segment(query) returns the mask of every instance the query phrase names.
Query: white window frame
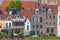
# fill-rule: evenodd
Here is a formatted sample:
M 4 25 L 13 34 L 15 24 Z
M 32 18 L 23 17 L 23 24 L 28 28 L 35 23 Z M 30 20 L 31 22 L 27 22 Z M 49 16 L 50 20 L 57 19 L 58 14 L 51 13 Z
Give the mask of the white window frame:
M 52 9 L 49 8 L 48 10 L 48 14 L 52 14 Z
M 39 14 L 39 9 L 36 9 L 35 12 L 35 14 Z M 37 13 L 37 11 L 38 11 L 38 12 Z

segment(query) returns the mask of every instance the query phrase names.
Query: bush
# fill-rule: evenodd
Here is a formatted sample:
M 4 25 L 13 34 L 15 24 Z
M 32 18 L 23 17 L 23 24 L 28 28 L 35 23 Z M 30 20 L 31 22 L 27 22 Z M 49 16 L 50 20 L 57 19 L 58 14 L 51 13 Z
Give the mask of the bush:
M 29 37 L 29 35 L 25 35 L 25 37 Z
M 11 34 L 2 34 L 2 37 L 5 38 L 10 38 L 11 36 Z
M 57 36 L 53 33 L 50 33 L 49 36 L 55 36 L 53 37 Z

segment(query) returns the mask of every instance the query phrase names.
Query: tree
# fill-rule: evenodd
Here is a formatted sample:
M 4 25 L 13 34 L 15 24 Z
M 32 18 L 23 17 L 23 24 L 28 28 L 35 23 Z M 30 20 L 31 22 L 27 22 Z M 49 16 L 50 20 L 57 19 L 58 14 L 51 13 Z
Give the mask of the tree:
M 24 38 L 23 33 L 24 35 L 24 31 L 22 31 L 17 34 L 22 38 Z
M 22 31 L 18 33 L 19 35 L 23 35 L 24 32 Z
M 24 9 L 21 3 L 21 1 L 17 0 L 15 6 L 16 4 L 16 8 L 18 8 L 20 10 Z
M 11 1 L 11 3 L 9 4 L 10 5 L 5 8 L 8 13 L 11 8 L 16 8 L 20 10 L 23 10 L 24 9 L 21 3 L 21 1 L 17 0 L 15 1 Z

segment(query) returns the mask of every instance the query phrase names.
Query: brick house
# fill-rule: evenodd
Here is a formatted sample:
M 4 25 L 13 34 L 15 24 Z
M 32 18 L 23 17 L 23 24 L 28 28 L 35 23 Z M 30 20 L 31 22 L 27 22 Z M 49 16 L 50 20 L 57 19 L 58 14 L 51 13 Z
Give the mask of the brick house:
M 47 34 L 48 36 L 48 34 L 53 32 L 53 33 L 57 34 L 57 18 L 58 10 L 58 6 L 56 5 L 44 5 L 42 4 L 39 10 L 39 8 L 36 8 L 33 12 L 31 16 L 31 26 L 32 24 L 31 31 L 32 29 L 31 34 L 32 35 L 36 35 Z
M 31 35 L 41 35 L 41 34 L 47 34 L 48 35 L 49 33 L 54 32 L 55 34 L 57 34 L 57 14 L 58 14 L 58 5 L 57 5 L 60 1 L 59 2 L 55 0 L 55 1 L 52 1 L 52 0 L 49 1 L 49 0 L 47 1 L 47 0 L 41 0 L 41 1 L 39 0 L 39 1 L 32 1 L 32 0 L 31 1 L 29 0 L 28 2 L 27 0 L 24 0 L 21 2 L 24 8 L 24 10 L 21 11 L 23 16 L 26 16 L 27 18 L 29 18 L 30 21 L 31 21 L 31 24 L 32 26 L 31 26 L 31 29 L 32 31 L 31 31 Z M 2 18 L 3 20 L 6 19 L 9 16 L 7 13 L 5 9 L 9 5 L 10 1 L 4 0 L 3 3 L 0 5 L 3 8 L 3 15 L 2 15 Z M 21 22 L 21 20 L 20 21 L 19 20 L 17 21 L 16 19 L 12 19 L 13 22 L 18 22 L 18 21 Z M 12 26 L 12 28 L 16 28 L 16 27 Z M 14 17 L 18 17 L 18 15 Z M 43 3 L 45 3 L 44 5 Z M 24 20 L 22 22 L 24 22 Z M 21 27 L 23 29 L 23 27 Z M 15 18 L 12 16 L 12 17 Z M 39 3 L 37 4 L 37 3 Z M 38 6 L 40 6 L 38 7 Z M 41 2 L 42 2 L 42 3 Z M 57 2 L 58 2 L 58 3 Z M 40 3 L 41 3 L 41 4 Z M 46 5 L 45 5 L 46 4 Z M 49 4 L 49 5 L 48 4 Z M 19 19 L 19 18 L 18 18 Z M 19 28 L 19 27 L 18 27 Z

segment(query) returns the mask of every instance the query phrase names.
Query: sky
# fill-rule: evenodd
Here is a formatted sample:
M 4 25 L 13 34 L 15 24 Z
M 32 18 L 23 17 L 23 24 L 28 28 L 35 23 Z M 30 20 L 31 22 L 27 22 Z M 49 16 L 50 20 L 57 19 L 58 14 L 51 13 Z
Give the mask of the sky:
M 37 0 L 22 0 L 25 1 L 39 1 Z M 4 0 L 0 0 L 0 5 L 3 1 Z
M 3 1 L 4 0 L 0 0 L 0 5 Z

